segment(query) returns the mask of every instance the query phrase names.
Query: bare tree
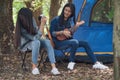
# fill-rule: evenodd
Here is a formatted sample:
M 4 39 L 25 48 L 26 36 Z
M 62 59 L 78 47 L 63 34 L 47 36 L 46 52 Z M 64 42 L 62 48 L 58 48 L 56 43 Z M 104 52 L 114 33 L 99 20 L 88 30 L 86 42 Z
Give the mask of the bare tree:
M 42 4 L 43 0 L 39 0 L 39 8 L 37 5 L 38 8 L 36 10 L 36 6 L 34 6 L 33 7 L 32 2 L 35 2 L 35 0 L 27 0 L 29 1 L 24 1 L 24 2 L 27 7 L 28 8 L 32 9 L 34 17 L 36 20 L 37 24 L 39 24 L 38 17 L 42 12 Z M 37 2 L 37 4 L 38 4 L 38 3 Z
M 0 54 L 8 54 L 13 53 L 13 49 L 14 51 L 13 46 L 13 32 L 14 28 L 12 16 L 12 4 L 13 0 L 0 0 Z
M 57 0 L 59 1 L 53 0 L 51 0 L 50 9 L 50 14 L 49 12 L 50 19 L 49 20 L 50 22 L 52 18 L 58 15 L 58 12 L 61 6 L 63 0 Z
M 114 25 L 113 38 L 113 43 L 114 57 L 114 80 L 119 80 L 120 78 L 120 0 L 114 0 L 115 11 L 114 14 Z
M 69 3 L 72 3 L 72 0 L 68 0 Z

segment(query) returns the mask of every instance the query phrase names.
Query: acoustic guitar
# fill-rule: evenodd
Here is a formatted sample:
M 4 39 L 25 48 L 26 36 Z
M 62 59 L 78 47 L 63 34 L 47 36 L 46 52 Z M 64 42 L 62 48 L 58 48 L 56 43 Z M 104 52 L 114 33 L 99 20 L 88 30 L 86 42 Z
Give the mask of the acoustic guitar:
M 70 36 L 74 35 L 73 34 L 77 29 L 80 25 L 84 24 L 84 21 L 80 21 L 79 24 L 79 26 L 74 26 L 68 29 L 67 28 L 62 31 L 64 32 L 65 31 L 69 31 L 70 32 Z M 65 34 L 60 34 L 59 36 L 58 34 L 56 38 L 59 40 L 65 40 L 70 38 L 69 36 L 69 38 L 64 35 Z

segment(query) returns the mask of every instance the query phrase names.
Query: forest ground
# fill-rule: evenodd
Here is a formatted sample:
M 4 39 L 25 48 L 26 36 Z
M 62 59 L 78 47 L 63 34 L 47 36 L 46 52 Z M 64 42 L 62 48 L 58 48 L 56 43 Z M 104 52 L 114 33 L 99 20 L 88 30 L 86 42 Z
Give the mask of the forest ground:
M 61 75 L 59 75 L 55 76 L 50 73 L 51 67 L 49 62 L 46 62 L 46 67 L 41 69 L 40 70 L 40 74 L 38 75 L 32 75 L 31 72 L 31 58 L 29 55 L 26 62 L 27 62 L 27 67 L 28 71 L 23 71 L 21 67 L 21 62 L 20 55 L 16 54 L 5 54 L 1 56 L 0 61 L 0 80 L 113 80 L 113 63 L 105 64 L 110 67 L 109 68 L 108 70 L 100 70 L 92 69 L 92 64 L 77 62 L 76 61 L 75 70 L 71 71 L 70 71 L 66 68 L 68 63 L 69 62 L 64 62 L 64 66 L 63 63 L 56 63 L 56 64 L 58 68 L 61 73 Z

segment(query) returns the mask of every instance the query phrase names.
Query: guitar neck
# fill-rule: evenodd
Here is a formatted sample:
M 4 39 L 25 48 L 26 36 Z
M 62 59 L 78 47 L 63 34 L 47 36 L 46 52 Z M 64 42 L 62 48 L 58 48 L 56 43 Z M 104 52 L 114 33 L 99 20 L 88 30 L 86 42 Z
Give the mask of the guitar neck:
M 48 37 L 50 41 L 52 46 L 53 46 L 54 49 L 55 45 L 52 38 L 51 34 L 47 26 L 46 28 L 48 35 Z
M 81 15 L 84 7 L 85 7 L 86 3 L 86 0 L 84 0 L 83 4 L 81 8 L 77 17 L 77 18 L 76 22 L 80 22 Z M 78 27 L 74 25 L 74 26 L 70 28 L 70 32 L 73 33 L 77 30 Z
M 70 32 L 73 33 L 77 30 L 78 27 L 74 25 L 74 26 L 69 29 Z

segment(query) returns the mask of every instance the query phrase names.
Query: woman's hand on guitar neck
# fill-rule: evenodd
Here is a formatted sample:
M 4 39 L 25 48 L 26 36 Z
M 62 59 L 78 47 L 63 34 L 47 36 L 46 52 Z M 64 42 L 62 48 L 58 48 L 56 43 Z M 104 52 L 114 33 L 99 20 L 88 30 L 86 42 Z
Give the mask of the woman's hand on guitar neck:
M 78 22 L 77 21 L 75 26 L 78 27 L 86 22 L 82 20 L 83 21 Z

